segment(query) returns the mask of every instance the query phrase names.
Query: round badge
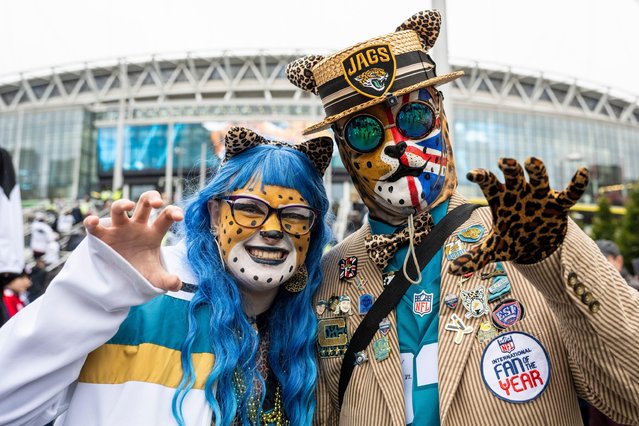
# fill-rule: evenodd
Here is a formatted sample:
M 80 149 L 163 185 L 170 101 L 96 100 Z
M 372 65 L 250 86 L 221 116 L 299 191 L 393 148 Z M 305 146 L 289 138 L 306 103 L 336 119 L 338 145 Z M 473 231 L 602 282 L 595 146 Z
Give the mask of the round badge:
M 549 357 L 545 349 L 539 341 L 531 335 L 521 332 L 510 332 L 499 335 L 488 344 L 483 353 L 480 366 L 483 380 L 487 388 L 500 399 L 513 403 L 522 403 L 537 399 L 545 390 L 549 383 L 551 370 Z

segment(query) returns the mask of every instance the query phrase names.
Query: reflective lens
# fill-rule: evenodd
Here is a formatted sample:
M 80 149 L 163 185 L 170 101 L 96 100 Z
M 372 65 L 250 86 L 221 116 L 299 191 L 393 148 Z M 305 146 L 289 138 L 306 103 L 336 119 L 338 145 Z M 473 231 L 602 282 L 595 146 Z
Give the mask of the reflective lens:
M 434 112 L 427 104 L 417 102 L 413 102 L 405 105 L 401 108 L 396 117 L 396 126 L 402 135 L 410 139 L 421 139 L 428 135 L 433 128 L 435 123 Z
M 297 235 L 303 235 L 309 233 L 313 226 L 316 216 L 315 211 L 310 207 L 294 205 L 275 209 L 262 200 L 246 196 L 231 196 L 222 198 L 231 205 L 232 215 L 237 224 L 249 228 L 255 228 L 264 224 L 271 213 L 276 212 L 283 230 L 290 234 Z
M 375 117 L 368 115 L 358 115 L 349 120 L 345 127 L 344 133 L 347 143 L 354 149 L 360 152 L 369 152 L 374 150 L 383 142 L 384 132 L 383 125 Z

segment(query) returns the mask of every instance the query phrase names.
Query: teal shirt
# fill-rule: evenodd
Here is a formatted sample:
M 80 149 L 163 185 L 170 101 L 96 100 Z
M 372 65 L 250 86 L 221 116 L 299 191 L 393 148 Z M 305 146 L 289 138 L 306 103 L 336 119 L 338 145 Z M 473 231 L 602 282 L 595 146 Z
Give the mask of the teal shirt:
M 417 285 L 411 285 L 396 308 L 397 320 L 397 328 L 402 364 L 407 425 L 439 425 L 438 366 L 437 361 L 438 327 L 439 319 L 441 267 L 443 248 L 440 249 L 422 271 L 422 281 Z M 404 246 L 398 250 L 384 272 L 393 272 L 401 274 L 408 247 Z M 372 234 L 393 233 L 398 229 L 393 226 L 369 218 Z M 432 210 L 433 219 L 436 224 L 445 216 L 448 206 L 448 201 Z M 419 303 L 415 303 L 416 296 Z

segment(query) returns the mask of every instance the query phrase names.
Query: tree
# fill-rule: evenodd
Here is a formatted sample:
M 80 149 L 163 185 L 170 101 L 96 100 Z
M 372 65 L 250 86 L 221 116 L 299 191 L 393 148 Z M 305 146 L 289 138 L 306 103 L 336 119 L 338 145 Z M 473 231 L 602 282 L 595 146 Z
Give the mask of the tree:
M 635 186 L 630 191 L 626 207 L 626 213 L 622 220 L 621 231 L 617 242 L 619 246 L 621 253 L 624 257 L 625 267 L 632 271 L 631 260 L 639 257 L 639 187 Z
M 617 222 L 612 213 L 610 208 L 610 204 L 608 200 L 605 196 L 600 196 L 597 202 L 598 209 L 593 217 L 592 238 L 596 240 L 600 239 L 604 239 L 612 241 L 615 241 L 617 226 Z

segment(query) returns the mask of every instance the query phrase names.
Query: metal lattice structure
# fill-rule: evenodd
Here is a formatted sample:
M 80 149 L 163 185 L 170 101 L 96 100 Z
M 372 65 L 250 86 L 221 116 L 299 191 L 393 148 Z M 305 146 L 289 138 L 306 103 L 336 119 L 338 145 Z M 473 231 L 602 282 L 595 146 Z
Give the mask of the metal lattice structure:
M 499 67 L 483 65 L 479 63 L 458 63 L 452 68 L 465 71 L 465 76 L 455 81 L 453 95 L 457 102 L 477 105 L 482 103 L 513 109 L 523 109 L 535 111 L 600 119 L 621 124 L 639 125 L 639 96 L 634 96 L 606 87 L 590 84 L 573 79 L 548 76 L 541 72 L 514 71 L 508 67 Z
M 51 69 L 46 72 L 23 74 L 0 83 L 0 114 L 22 110 L 27 111 L 81 105 L 97 114 L 96 126 L 113 125 L 119 120 L 134 123 L 173 121 L 192 122 L 218 119 L 264 118 L 314 120 L 324 115 L 318 99 L 292 86 L 285 77 L 285 66 L 304 52 L 281 53 L 259 52 L 248 54 L 222 52 L 215 55 L 187 55 L 179 57 L 153 57 L 138 59 L 124 59 L 111 63 L 88 63 L 81 66 Z M 465 71 L 466 75 L 453 83 L 452 95 L 455 103 L 494 106 L 581 116 L 634 126 L 639 125 L 639 98 L 616 92 L 608 88 L 592 86 L 576 80 L 547 76 L 540 72 L 515 71 L 509 68 L 459 62 L 452 64 L 452 69 Z

